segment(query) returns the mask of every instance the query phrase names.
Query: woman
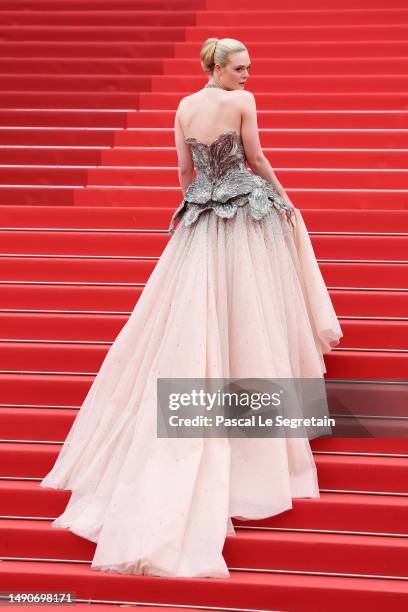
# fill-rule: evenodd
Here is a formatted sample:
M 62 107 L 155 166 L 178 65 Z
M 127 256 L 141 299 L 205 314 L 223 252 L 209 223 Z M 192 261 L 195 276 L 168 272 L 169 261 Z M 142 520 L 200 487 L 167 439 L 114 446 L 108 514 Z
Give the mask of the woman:
M 65 512 L 52 523 L 97 543 L 91 568 L 115 572 L 172 576 L 230 577 L 222 552 L 227 533 L 235 534 L 231 517 L 261 519 L 291 509 L 293 497 L 320 497 L 315 466 L 308 438 L 158 438 L 156 385 L 158 378 L 322 377 L 326 370 L 322 355 L 332 349 L 343 335 L 323 280 L 300 212 L 291 203 L 260 148 L 254 96 L 243 89 L 249 75 L 250 60 L 246 47 L 234 39 L 209 38 L 201 49 L 201 66 L 212 74 L 205 87 L 181 100 L 175 118 L 175 135 L 183 200 L 173 215 L 168 232 L 172 234 L 130 317 L 108 352 L 54 465 L 40 486 L 73 490 Z M 181 219 L 174 231 L 174 220 Z M 198 176 L 193 180 L 194 164 Z

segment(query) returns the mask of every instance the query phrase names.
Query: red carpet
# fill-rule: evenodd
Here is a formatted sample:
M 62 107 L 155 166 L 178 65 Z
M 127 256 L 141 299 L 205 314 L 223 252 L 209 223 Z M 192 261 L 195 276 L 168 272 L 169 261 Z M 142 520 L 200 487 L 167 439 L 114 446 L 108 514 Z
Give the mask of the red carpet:
M 89 569 L 95 545 L 65 530 L 50 529 L 50 521 L 64 510 L 70 492 L 40 489 L 38 482 L 50 470 L 80 406 L 110 346 L 130 314 L 169 237 L 166 231 L 172 213 L 180 201 L 173 130 L 174 114 L 179 98 L 201 87 L 208 79 L 200 70 L 198 55 L 201 44 L 208 36 L 239 38 L 248 45 L 253 67 L 248 87 L 257 98 L 261 144 L 277 175 L 304 218 L 344 333 L 341 344 L 325 357 L 328 379 L 407 378 L 408 374 L 408 8 L 405 0 L 335 0 L 237 1 L 212 0 L 3 0 L 0 9 L 0 227 L 1 238 L 0 383 L 0 591 L 75 591 L 81 608 L 118 609 L 120 605 L 139 604 L 139 609 L 281 611 L 406 610 L 408 599 L 408 437 L 396 403 L 384 394 L 357 408 L 363 419 L 367 412 L 402 437 L 313 440 L 322 498 L 295 500 L 293 510 L 263 521 L 234 521 L 238 537 L 228 537 L 223 551 L 232 576 L 230 581 L 114 575 Z

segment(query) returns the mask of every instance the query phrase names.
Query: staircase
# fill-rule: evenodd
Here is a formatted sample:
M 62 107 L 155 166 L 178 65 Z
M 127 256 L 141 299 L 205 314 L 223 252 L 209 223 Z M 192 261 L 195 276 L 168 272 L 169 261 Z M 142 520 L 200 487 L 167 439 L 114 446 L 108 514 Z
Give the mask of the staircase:
M 180 98 L 202 86 L 208 78 L 200 71 L 198 52 L 207 36 L 240 38 L 248 46 L 253 67 L 248 87 L 256 96 L 262 146 L 277 175 L 304 218 L 323 275 L 344 332 L 341 344 L 325 357 L 329 382 L 408 379 L 408 10 L 406 0 L 334 0 L 329 3 L 319 0 L 236 0 L 232 5 L 223 0 L 3 0 L 0 9 L 0 295 L 0 591 L 75 591 L 79 608 L 106 609 L 138 604 L 139 609 L 261 611 L 406 610 L 408 603 L 408 438 L 324 438 L 312 441 L 322 498 L 294 500 L 293 510 L 262 521 L 234 521 L 237 536 L 227 538 L 223 554 L 231 571 L 231 580 L 166 578 L 107 574 L 90 570 L 95 544 L 64 530 L 51 529 L 50 522 L 63 511 L 71 492 L 41 489 L 38 484 L 51 467 L 110 346 L 131 313 L 169 237 L 166 231 L 172 213 L 180 201 L 173 130 L 174 111 Z M 362 417 L 370 411 L 397 435 L 405 430 L 404 412 L 390 392 L 380 403 L 359 406 Z

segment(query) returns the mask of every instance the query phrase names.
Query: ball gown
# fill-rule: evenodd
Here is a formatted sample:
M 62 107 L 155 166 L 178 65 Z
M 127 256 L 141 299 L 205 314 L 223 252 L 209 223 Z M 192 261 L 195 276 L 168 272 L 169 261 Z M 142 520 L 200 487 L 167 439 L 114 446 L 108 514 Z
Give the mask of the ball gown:
M 317 473 L 308 438 L 157 438 L 156 399 L 157 378 L 323 377 L 326 370 L 323 356 L 338 344 L 343 334 L 318 265 L 301 212 L 275 190 L 270 182 L 248 170 L 242 140 L 235 130 L 227 130 L 209 144 L 187 137 L 197 174 L 174 213 L 168 230 L 170 237 L 132 313 L 111 346 L 91 386 L 51 470 L 41 481 L 39 486 L 73 491 L 64 512 L 52 522 L 52 527 L 63 528 L 96 543 L 91 569 L 122 573 L 169 576 L 230 578 L 230 574 L 222 553 L 226 536 L 236 536 L 232 518 L 263 519 L 291 509 L 293 498 L 319 498 Z

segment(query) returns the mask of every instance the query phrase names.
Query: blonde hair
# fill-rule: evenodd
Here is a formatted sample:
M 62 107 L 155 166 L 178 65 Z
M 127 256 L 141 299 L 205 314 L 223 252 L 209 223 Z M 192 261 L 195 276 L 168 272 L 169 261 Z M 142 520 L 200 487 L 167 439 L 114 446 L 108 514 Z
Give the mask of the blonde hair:
M 223 68 L 229 62 L 229 54 L 240 51 L 247 51 L 246 46 L 237 39 L 229 38 L 224 38 L 220 39 L 216 38 L 208 38 L 203 44 L 200 51 L 200 59 L 201 65 L 204 71 L 213 71 L 214 65 L 218 62 Z

